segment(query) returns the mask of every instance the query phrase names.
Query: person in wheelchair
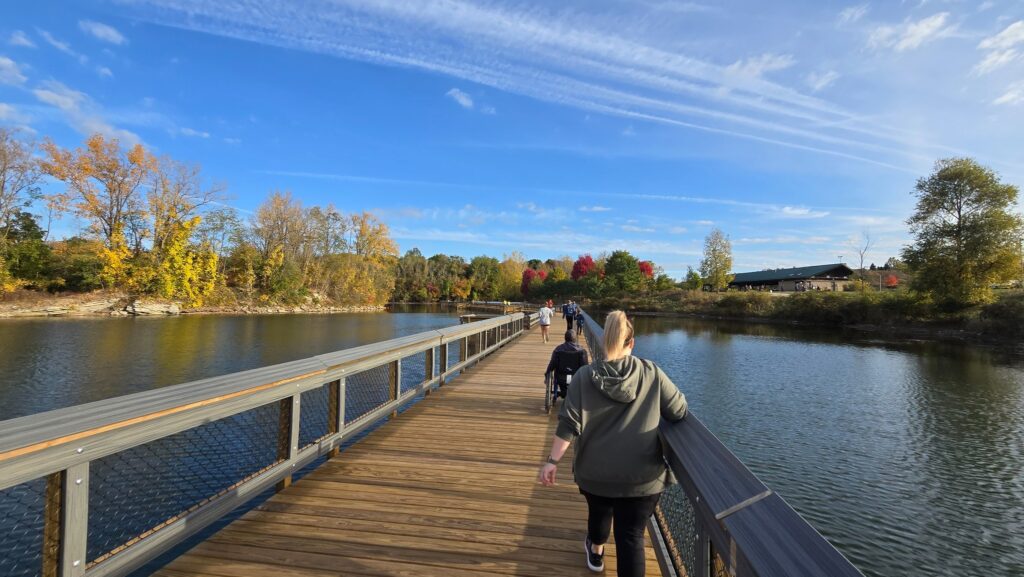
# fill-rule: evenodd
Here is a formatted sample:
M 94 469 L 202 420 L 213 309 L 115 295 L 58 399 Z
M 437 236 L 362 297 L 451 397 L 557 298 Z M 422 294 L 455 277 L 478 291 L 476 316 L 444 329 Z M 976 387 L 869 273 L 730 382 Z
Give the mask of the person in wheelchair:
M 564 337 L 566 341 L 554 349 L 545 373 L 545 381 L 549 383 L 555 382 L 549 389 L 549 394 L 552 398 L 556 393 L 558 397 L 565 398 L 569 382 L 576 371 L 589 363 L 589 358 L 586 350 L 579 346 L 576 341 L 576 336 L 574 330 L 566 330 Z

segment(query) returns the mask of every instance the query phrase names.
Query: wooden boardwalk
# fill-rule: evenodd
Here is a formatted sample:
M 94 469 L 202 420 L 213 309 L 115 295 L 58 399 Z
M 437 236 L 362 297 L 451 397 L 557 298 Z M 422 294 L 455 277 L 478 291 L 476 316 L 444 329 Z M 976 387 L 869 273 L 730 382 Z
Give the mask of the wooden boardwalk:
M 552 330 L 552 342 L 543 344 L 536 328 L 489 357 L 440 390 L 160 570 L 159 577 L 209 576 L 214 577 L 384 576 L 463 577 L 483 575 L 565 576 L 592 575 L 585 565 L 583 546 L 586 524 L 586 505 L 571 478 L 571 452 L 563 459 L 557 487 L 547 489 L 534 482 L 538 468 L 549 448 L 556 423 L 555 414 L 543 414 L 543 372 L 553 348 L 561 341 L 559 330 Z M 608 544 L 605 575 L 615 575 L 615 546 Z M 648 543 L 647 575 L 660 575 L 654 551 Z

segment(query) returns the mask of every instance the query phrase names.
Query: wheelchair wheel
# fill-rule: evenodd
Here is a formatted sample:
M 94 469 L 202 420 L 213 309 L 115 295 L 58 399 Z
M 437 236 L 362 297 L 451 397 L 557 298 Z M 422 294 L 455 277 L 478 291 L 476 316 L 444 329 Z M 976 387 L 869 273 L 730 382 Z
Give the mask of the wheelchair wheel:
M 545 398 L 544 405 L 545 414 L 549 414 L 553 403 L 550 380 L 546 378 L 545 380 L 544 393 Z

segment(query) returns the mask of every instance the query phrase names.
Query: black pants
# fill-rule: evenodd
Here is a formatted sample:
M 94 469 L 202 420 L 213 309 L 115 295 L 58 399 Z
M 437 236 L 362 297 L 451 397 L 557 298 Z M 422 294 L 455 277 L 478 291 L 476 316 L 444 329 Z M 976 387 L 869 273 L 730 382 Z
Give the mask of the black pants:
M 588 527 L 588 535 L 592 543 L 601 545 L 607 542 L 614 521 L 617 562 L 617 574 L 621 577 L 643 577 L 645 572 L 644 537 L 647 521 L 655 511 L 661 493 L 649 496 L 625 498 L 610 498 L 594 495 L 581 490 L 587 501 L 589 510 Z
M 573 328 L 573 318 L 571 317 L 566 317 L 565 319 L 567 323 L 567 331 L 571 331 Z

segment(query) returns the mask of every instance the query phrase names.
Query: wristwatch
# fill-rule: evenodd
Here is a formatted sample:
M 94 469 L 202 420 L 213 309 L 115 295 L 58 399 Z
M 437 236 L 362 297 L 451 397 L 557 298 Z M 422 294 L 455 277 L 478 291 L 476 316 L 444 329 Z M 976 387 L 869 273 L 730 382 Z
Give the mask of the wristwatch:
M 549 455 L 546 460 L 546 463 L 554 465 L 558 465 L 558 461 L 554 459 Z

